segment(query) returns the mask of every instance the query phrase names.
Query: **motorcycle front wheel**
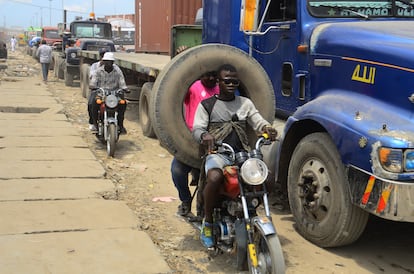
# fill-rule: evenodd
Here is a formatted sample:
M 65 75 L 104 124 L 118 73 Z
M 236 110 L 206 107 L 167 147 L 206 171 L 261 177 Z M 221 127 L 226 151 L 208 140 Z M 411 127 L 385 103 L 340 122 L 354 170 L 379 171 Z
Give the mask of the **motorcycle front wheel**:
M 108 129 L 107 148 L 107 155 L 113 157 L 115 152 L 115 148 L 117 139 L 117 134 L 116 125 L 114 124 L 109 124 Z
M 255 225 L 253 238 L 253 242 L 255 246 L 256 253 L 258 264 L 257 268 L 252 265 L 249 252 L 248 253 L 248 261 L 249 273 L 262 274 L 268 273 L 271 274 L 285 274 L 285 263 L 282 248 L 277 234 L 264 235 L 262 231 Z

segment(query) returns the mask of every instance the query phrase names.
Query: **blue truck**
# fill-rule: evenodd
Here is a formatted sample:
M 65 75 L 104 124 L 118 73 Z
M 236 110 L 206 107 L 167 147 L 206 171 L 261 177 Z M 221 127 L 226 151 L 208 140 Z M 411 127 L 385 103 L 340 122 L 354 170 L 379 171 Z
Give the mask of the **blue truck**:
M 286 195 L 298 231 L 303 237 L 321 247 L 333 247 L 351 244 L 360 237 L 365 228 L 370 214 L 393 221 L 414 222 L 414 53 L 414 3 L 407 0 L 361 1 L 317 0 L 229 0 L 225 1 L 203 0 L 203 44 L 189 49 L 176 56 L 164 67 L 153 84 L 150 114 L 154 130 L 161 144 L 182 161 L 196 167 L 200 162 L 195 144 L 182 118 L 182 104 L 187 88 L 205 71 L 216 69 L 220 64 L 231 63 L 237 67 L 241 81 L 240 94 L 251 98 L 263 116 L 270 120 L 280 116 L 286 121 L 278 145 L 273 147 L 269 161 L 276 177 L 275 183 Z

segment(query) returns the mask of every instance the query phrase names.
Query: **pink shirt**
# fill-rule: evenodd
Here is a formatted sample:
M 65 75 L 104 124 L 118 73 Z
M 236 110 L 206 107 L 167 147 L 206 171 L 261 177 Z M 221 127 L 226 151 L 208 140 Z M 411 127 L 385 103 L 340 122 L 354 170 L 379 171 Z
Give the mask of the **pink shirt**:
M 184 101 L 185 113 L 185 117 L 186 123 L 191 132 L 193 125 L 195 113 L 199 103 L 203 100 L 208 98 L 214 95 L 219 93 L 219 89 L 218 85 L 212 88 L 207 88 L 202 84 L 200 80 L 198 80 L 191 85 L 187 94 Z

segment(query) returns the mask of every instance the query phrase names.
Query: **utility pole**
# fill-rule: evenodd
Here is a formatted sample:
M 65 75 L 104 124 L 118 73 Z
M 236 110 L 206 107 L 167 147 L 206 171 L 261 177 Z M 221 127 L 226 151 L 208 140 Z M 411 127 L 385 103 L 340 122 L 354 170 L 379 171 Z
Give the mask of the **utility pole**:
M 52 25 L 51 20 L 51 4 L 52 0 L 49 0 L 49 7 L 50 19 L 49 17 L 50 20 L 49 25 L 51 26 Z
M 43 18 L 42 7 L 40 7 L 40 27 L 43 27 Z

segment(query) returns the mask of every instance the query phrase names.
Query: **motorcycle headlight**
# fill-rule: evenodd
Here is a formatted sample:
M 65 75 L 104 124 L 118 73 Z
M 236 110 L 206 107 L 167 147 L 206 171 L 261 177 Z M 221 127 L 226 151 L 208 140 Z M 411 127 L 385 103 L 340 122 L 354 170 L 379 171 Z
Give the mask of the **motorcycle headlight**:
M 266 179 L 268 175 L 268 169 L 266 165 L 262 160 L 255 158 L 251 158 L 247 160 L 246 160 L 241 167 L 240 171 L 241 173 L 241 177 L 243 178 L 244 182 L 250 185 L 259 185 L 263 183 Z
M 106 103 L 107 107 L 111 108 L 115 108 L 118 104 L 118 98 L 114 95 L 110 95 L 108 96 L 107 96 L 105 100 L 105 105 Z
M 76 52 L 72 52 L 71 54 L 70 52 L 70 56 L 73 60 L 74 59 L 77 57 L 77 53 Z

